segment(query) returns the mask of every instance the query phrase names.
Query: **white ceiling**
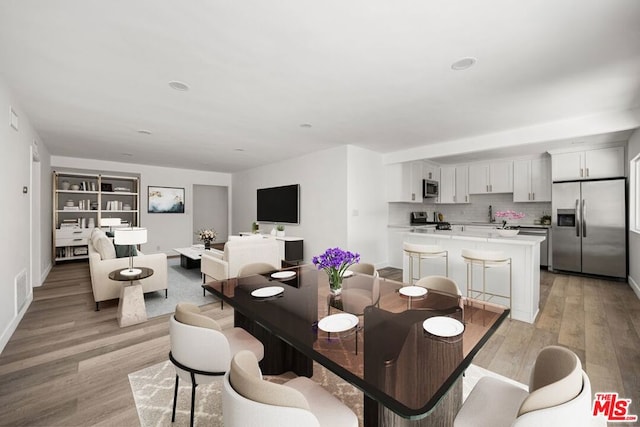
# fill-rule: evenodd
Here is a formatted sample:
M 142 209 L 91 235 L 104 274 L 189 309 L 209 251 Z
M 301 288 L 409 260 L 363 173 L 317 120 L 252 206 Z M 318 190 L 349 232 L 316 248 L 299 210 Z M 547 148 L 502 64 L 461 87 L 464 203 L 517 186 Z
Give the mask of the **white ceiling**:
M 168 0 L 0 0 L 0 74 L 52 154 L 187 168 L 230 172 L 338 145 L 351 144 L 386 153 L 482 135 L 594 114 L 630 112 L 640 105 L 640 0 L 488 0 L 484 1 L 382 0 L 255 0 L 241 1 L 191 0 L 184 2 Z M 453 71 L 450 64 L 466 55 L 478 58 L 477 65 L 466 71 Z M 169 80 L 185 81 L 191 89 L 183 93 L 168 87 Z M 152 131 L 151 136 L 137 133 L 142 129 Z

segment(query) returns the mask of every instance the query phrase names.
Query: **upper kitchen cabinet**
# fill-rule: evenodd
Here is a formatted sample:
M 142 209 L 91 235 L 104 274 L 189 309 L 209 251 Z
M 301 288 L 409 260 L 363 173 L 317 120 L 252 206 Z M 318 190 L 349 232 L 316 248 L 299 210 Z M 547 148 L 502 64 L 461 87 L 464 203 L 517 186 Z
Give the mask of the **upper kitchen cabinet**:
M 468 176 L 470 194 L 505 193 L 513 192 L 513 161 L 497 161 L 490 163 L 482 163 L 469 165 Z
M 440 181 L 439 190 L 438 203 L 450 204 L 455 203 L 456 177 L 455 174 L 455 166 L 442 166 L 440 169 Z
M 466 165 L 462 166 L 456 166 L 456 192 L 453 200 L 457 203 L 469 203 L 469 184 L 468 173 L 469 167 Z
M 618 146 L 580 151 L 560 153 L 552 153 L 552 177 L 553 181 L 565 181 L 621 177 L 625 177 L 625 152 L 623 146 Z
M 423 179 L 438 181 L 440 178 L 440 168 L 438 165 L 425 161 L 423 164 Z
M 547 202 L 551 201 L 551 164 L 549 156 L 544 158 L 527 160 L 515 160 L 513 166 L 513 198 L 514 202 Z
M 397 163 L 386 166 L 387 198 L 387 202 L 398 202 L 423 203 L 422 187 L 423 179 L 423 161 L 415 161 L 413 162 Z
M 439 203 L 447 204 L 460 203 L 469 203 L 468 182 L 468 166 L 441 166 L 440 171 Z

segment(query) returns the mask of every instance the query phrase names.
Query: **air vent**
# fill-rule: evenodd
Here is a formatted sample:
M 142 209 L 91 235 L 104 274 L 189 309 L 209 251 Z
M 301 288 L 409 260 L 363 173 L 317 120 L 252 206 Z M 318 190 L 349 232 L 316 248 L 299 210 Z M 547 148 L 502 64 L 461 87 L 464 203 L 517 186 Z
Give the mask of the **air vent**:
M 28 295 L 30 290 L 28 285 L 27 276 L 26 270 L 24 270 L 15 277 L 16 310 L 16 313 L 19 313 L 23 308 L 27 300 Z

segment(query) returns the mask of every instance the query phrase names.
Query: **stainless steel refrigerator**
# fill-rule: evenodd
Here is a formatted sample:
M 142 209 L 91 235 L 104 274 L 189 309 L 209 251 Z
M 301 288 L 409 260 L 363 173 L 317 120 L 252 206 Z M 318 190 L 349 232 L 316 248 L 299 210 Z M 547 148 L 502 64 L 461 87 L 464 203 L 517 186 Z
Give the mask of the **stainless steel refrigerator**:
M 624 179 L 554 183 L 552 189 L 552 269 L 621 278 L 627 278 L 626 184 Z

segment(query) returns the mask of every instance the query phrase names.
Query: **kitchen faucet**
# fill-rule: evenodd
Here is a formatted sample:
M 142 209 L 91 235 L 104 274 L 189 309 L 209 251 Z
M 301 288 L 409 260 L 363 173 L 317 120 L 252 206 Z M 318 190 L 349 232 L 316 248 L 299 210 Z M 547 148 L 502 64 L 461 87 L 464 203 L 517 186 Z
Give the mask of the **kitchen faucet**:
M 488 215 L 489 217 L 489 222 L 491 223 L 495 222 L 495 218 L 493 216 L 492 209 L 492 205 L 489 205 Z

